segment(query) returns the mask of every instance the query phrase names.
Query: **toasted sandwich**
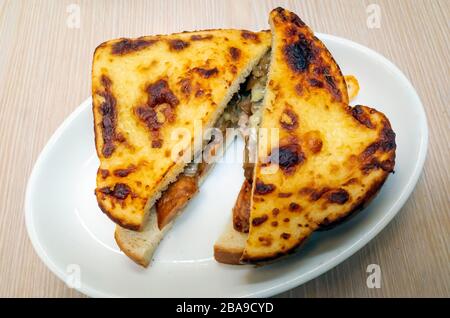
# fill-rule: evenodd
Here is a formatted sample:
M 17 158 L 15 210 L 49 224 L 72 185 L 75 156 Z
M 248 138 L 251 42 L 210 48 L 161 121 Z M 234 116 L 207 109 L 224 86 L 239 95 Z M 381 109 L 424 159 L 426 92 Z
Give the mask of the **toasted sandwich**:
M 236 104 L 240 97 L 238 91 L 249 74 L 270 48 L 270 32 L 254 32 L 243 30 L 209 30 L 168 35 L 151 36 L 134 39 L 118 39 L 102 43 L 94 52 L 92 72 L 92 92 L 96 148 L 100 163 L 96 178 L 97 186 L 95 193 L 100 209 L 117 224 L 115 238 L 121 249 L 137 263 L 147 266 L 155 247 L 178 213 L 197 192 L 201 181 L 210 169 L 210 164 L 192 162 L 197 155 L 193 137 L 185 142 L 180 142 L 186 135 L 195 137 L 195 125 L 200 123 L 203 130 L 214 127 L 221 129 L 237 123 L 235 112 Z M 215 152 L 221 143 L 204 142 L 200 147 Z M 173 135 L 182 130 L 184 135 Z
M 254 116 L 254 127 L 278 130 L 277 148 L 272 148 L 273 142 L 262 143 L 260 134 L 254 163 L 248 162 L 244 165 L 245 180 L 234 207 L 232 221 L 214 246 L 214 257 L 219 262 L 230 264 L 257 263 L 269 261 L 291 253 L 315 231 L 335 225 L 366 205 L 376 194 L 395 167 L 395 135 L 386 116 L 373 108 L 359 105 L 351 107 L 344 77 L 329 51 L 306 24 L 295 14 L 281 8 L 272 10 L 269 18 L 272 34 L 272 42 L 267 83 L 262 104 L 249 116 Z M 355 91 L 353 84 L 352 97 Z

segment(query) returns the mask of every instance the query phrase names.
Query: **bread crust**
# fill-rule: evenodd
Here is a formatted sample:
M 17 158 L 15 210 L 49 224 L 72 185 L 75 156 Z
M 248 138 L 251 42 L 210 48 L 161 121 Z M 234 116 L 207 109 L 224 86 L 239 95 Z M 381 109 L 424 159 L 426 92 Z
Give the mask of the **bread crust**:
M 235 265 L 239 265 L 245 247 L 245 243 L 247 238 L 247 234 L 240 232 L 235 229 L 233 223 L 232 218 L 227 225 L 225 229 L 219 238 L 214 245 L 214 257 L 216 261 L 224 264 Z
M 214 257 L 217 262 L 225 264 L 234 265 L 241 265 L 240 260 L 242 256 L 244 246 L 241 247 L 243 248 L 238 248 L 232 249 L 215 245 L 214 248 Z

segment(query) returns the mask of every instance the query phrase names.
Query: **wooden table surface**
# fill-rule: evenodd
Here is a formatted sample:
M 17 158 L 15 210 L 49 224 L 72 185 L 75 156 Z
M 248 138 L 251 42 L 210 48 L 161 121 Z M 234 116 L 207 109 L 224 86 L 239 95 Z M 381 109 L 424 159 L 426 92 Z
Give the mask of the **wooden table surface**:
M 430 132 L 428 157 L 421 177 L 413 194 L 394 220 L 368 245 L 340 265 L 312 281 L 279 296 L 318 297 L 450 296 L 450 261 L 449 257 L 450 235 L 450 114 L 450 46 L 450 0 L 373 0 L 247 1 L 243 0 L 227 1 L 102 1 L 58 0 L 38 1 L 0 0 L 0 273 L 0 296 L 17 297 L 81 297 L 80 293 L 68 287 L 48 270 L 36 255 L 27 236 L 24 221 L 24 197 L 27 180 L 37 156 L 55 129 L 90 93 L 91 58 L 94 48 L 105 40 L 123 36 L 130 37 L 195 29 L 233 27 L 257 30 L 267 28 L 267 15 L 271 8 L 282 6 L 299 14 L 315 31 L 332 34 L 353 40 L 379 52 L 395 63 L 409 78 L 421 97 L 427 115 Z M 380 289 L 368 289 L 366 267 L 373 263 L 381 265 L 382 281 Z M 379 8 L 380 28 L 370 28 L 367 19 L 371 19 Z M 79 7 L 80 22 L 77 26 L 76 15 Z M 378 7 L 367 7 L 373 3 Z

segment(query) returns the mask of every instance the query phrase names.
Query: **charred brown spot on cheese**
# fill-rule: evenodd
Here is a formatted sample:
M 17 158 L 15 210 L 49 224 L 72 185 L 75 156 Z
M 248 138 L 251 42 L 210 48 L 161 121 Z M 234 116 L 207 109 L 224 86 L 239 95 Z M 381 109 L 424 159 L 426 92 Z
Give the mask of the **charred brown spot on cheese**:
M 285 218 L 284 217 L 283 222 L 287 223 L 291 221 L 290 220 L 289 218 Z
M 321 57 L 318 53 L 315 62 L 315 66 L 312 72 L 311 76 L 315 76 L 309 79 L 308 83 L 313 87 L 326 89 L 336 101 L 343 101 L 342 93 L 341 90 L 336 83 L 336 81 L 332 74 L 331 68 L 325 64 L 329 63 Z M 320 47 L 316 47 L 312 50 L 319 52 L 324 49 Z M 337 71 L 340 75 L 339 67 Z
M 157 40 L 153 39 L 154 40 L 149 40 L 141 38 L 136 38 L 138 39 L 123 39 L 118 42 L 114 43 L 112 46 L 112 54 L 117 55 L 122 55 L 141 50 L 150 46 L 157 42 Z
M 287 233 L 285 233 L 285 232 L 281 234 L 280 237 L 286 240 L 290 238 L 291 236 L 291 234 Z
M 157 119 L 157 115 L 154 109 L 146 105 L 144 106 L 139 106 L 135 109 L 135 113 L 138 118 L 143 122 L 144 122 L 147 127 L 153 130 L 155 130 L 159 129 L 161 125 L 158 121 Z
M 121 183 L 117 183 L 114 187 L 112 195 L 113 196 L 118 199 L 122 200 L 126 199 L 131 192 L 131 190 L 129 186 L 125 184 Z
M 251 31 L 243 30 L 241 33 L 242 38 L 246 39 L 247 40 L 251 40 L 257 43 L 260 43 L 259 35 L 256 33 Z
M 198 89 L 195 93 L 195 97 L 201 97 L 205 95 L 205 91 L 202 89 Z
M 375 156 L 368 161 L 364 162 L 361 168 L 364 173 L 366 174 L 370 173 L 370 171 L 378 169 L 382 169 L 384 171 L 389 172 L 393 172 L 393 170 L 395 163 L 394 161 L 390 159 L 386 159 L 386 160 L 380 162 Z
M 178 99 L 169 87 L 167 81 L 163 80 L 159 80 L 147 86 L 146 91 L 148 95 L 147 104 L 135 108 L 135 115 L 150 129 L 152 138 L 152 148 L 160 148 L 162 145 L 162 141 L 159 137 L 159 130 L 166 120 L 171 123 L 175 120 L 175 114 L 174 109 L 179 103 Z
M 305 24 L 298 16 L 291 12 L 289 12 L 284 9 L 280 7 L 278 7 L 273 11 L 277 13 L 279 18 L 280 18 L 281 22 L 285 22 L 283 23 L 289 22 L 294 24 L 299 27 L 301 27 L 305 26 Z
M 114 143 L 116 135 L 117 109 L 116 111 L 116 100 L 111 91 L 111 87 L 112 83 L 110 79 L 106 75 L 102 75 L 101 82 L 104 88 L 104 92 L 97 93 L 105 99 L 100 106 L 100 112 L 102 116 L 101 125 L 102 135 L 103 139 L 103 143 L 102 152 L 103 156 L 107 158 L 111 156 L 115 149 Z
M 130 165 L 126 168 L 122 169 L 117 169 L 113 171 L 114 176 L 119 177 L 125 177 L 132 173 L 137 169 L 135 165 Z
M 268 220 L 268 215 L 266 214 L 262 215 L 261 217 L 257 217 L 252 220 L 252 225 L 254 226 L 258 226 L 262 224 Z
M 290 198 L 288 197 L 292 196 L 293 193 L 289 192 L 290 193 L 279 192 L 278 195 L 278 197 L 283 198 Z
M 309 196 L 309 200 L 312 201 L 316 201 L 320 199 L 324 194 L 330 190 L 330 188 L 326 187 L 324 187 L 320 189 L 316 189 L 309 187 L 304 187 L 306 188 L 302 188 L 299 192 L 299 194 Z
M 116 132 L 115 136 L 115 140 L 120 143 L 122 143 L 126 141 L 125 136 L 121 133 L 120 132 Z
M 103 194 L 111 196 L 119 200 L 124 200 L 130 195 L 131 191 L 130 187 L 126 184 L 122 183 L 117 183 L 112 189 L 109 187 L 104 187 L 99 189 L 98 191 Z
M 251 189 L 252 185 L 248 180 L 244 180 L 244 182 L 242 186 L 232 211 L 233 213 L 233 225 L 234 229 L 240 232 L 247 233 L 249 230 L 250 207 L 251 201 Z
M 298 118 L 296 114 L 292 109 L 288 108 L 286 108 L 282 113 L 279 121 L 281 126 L 285 129 L 289 131 L 296 129 L 298 126 Z
M 291 202 L 289 205 L 289 211 L 294 212 L 300 211 L 302 209 L 300 205 L 299 204 L 295 202 Z
M 338 189 L 330 191 L 326 194 L 326 198 L 328 201 L 329 202 L 333 203 L 342 204 L 346 203 L 349 199 L 350 197 L 349 193 L 345 190 L 340 188 L 341 189 Z
M 396 144 L 395 139 L 396 136 L 389 123 L 385 122 L 383 124 L 383 128 L 381 132 L 381 149 L 386 152 L 393 150 L 396 148 Z
M 210 69 L 200 68 L 202 67 L 197 67 L 192 70 L 202 77 L 207 79 L 218 74 L 219 72 L 217 68 L 215 67 Z
M 315 191 L 316 190 L 310 187 L 305 187 L 299 190 L 299 194 L 304 195 L 309 195 Z
M 112 83 L 111 79 L 107 76 L 103 74 L 101 77 L 101 83 L 105 89 L 105 90 L 109 90 L 111 85 L 112 85 Z
M 311 48 L 310 44 L 307 39 L 303 38 L 293 43 L 286 44 L 283 50 L 284 56 L 289 67 L 295 72 L 304 72 L 307 70 L 310 63 L 314 56 L 313 51 Z
M 288 26 L 286 29 L 285 33 L 287 38 L 290 38 L 296 36 L 298 32 L 297 28 L 292 26 Z
M 262 236 L 258 238 L 258 241 L 262 244 L 260 245 L 266 246 L 270 246 L 272 243 L 272 238 L 267 236 L 268 237 Z
M 375 128 L 374 124 L 372 123 L 370 119 L 370 115 L 365 112 L 363 108 L 359 105 L 357 105 L 351 109 L 351 113 L 354 118 L 359 122 L 368 128 L 373 129 Z
M 322 88 L 324 87 L 324 83 L 322 81 L 312 78 L 313 79 L 309 79 L 309 84 L 314 87 L 318 88 Z
M 151 145 L 152 148 L 161 148 L 162 146 L 163 141 L 160 139 L 155 139 L 157 140 L 152 140 Z
M 190 45 L 190 43 L 182 40 L 180 39 L 174 39 L 172 40 L 168 40 L 168 42 L 170 49 L 176 51 L 180 51 L 186 48 Z
M 319 65 L 313 68 L 313 74 L 318 75 L 316 76 L 322 77 L 324 75 L 328 75 L 330 72 L 330 67 L 328 66 L 323 65 Z
M 358 179 L 356 178 L 350 178 L 350 179 L 346 181 L 346 182 L 341 185 L 346 186 L 358 183 Z
M 387 160 L 381 161 L 380 165 L 383 170 L 387 172 L 392 172 L 394 171 L 395 161 L 390 159 L 385 159 Z
M 303 93 L 303 85 L 299 83 L 300 84 L 296 84 L 295 87 L 295 91 L 300 97 Z
M 310 85 L 314 87 L 320 88 L 324 88 L 330 92 L 332 97 L 337 101 L 343 101 L 342 90 L 337 86 L 335 78 L 333 76 L 329 66 L 326 65 L 327 62 L 321 57 L 319 56 L 316 61 L 316 65 L 312 72 L 316 77 L 309 80 Z M 315 49 L 319 51 L 323 49 L 320 48 L 320 47 Z M 331 56 L 330 59 L 334 62 L 333 58 Z M 339 66 L 337 71 L 340 74 Z
M 378 141 L 371 144 L 363 151 L 359 157 L 362 163 L 362 171 L 367 174 L 372 170 L 377 169 L 381 169 L 387 172 L 392 172 L 395 164 L 394 158 L 389 158 L 384 160 L 380 162 L 376 155 L 377 151 L 385 152 L 389 152 L 395 150 L 396 146 L 395 139 L 395 134 L 391 128 L 388 122 L 384 121 L 383 126 Z
M 318 190 L 314 190 L 310 195 L 309 199 L 311 200 L 309 201 L 315 201 L 319 200 L 322 196 L 330 190 L 330 188 L 326 187 L 323 188 Z
M 360 157 L 364 161 L 369 158 L 373 156 L 380 147 L 380 142 L 374 142 L 365 148 Z
M 276 187 L 274 184 L 266 184 L 260 180 L 258 179 L 257 178 L 255 185 L 255 190 L 254 188 L 255 194 L 261 195 L 265 195 L 270 193 L 274 191 Z
M 162 115 L 162 118 L 160 122 L 162 123 L 166 121 L 170 123 L 172 123 L 174 122 L 176 117 L 174 108 L 167 104 L 162 104 L 158 106 L 158 113 L 159 111 Z
M 321 137 L 321 133 L 318 131 L 309 131 L 302 136 L 302 143 L 306 149 L 307 149 L 314 154 L 316 154 L 320 152 L 323 146 L 322 138 Z
M 330 92 L 337 102 L 338 101 L 342 101 L 342 95 L 341 91 L 337 86 L 334 77 L 330 75 L 325 75 L 325 79 L 327 84 L 328 91 L 330 91 Z
M 274 227 L 277 227 L 278 226 L 278 222 L 277 221 L 273 221 L 272 223 L 271 221 L 271 225 Z
M 110 174 L 109 170 L 105 169 L 99 169 L 99 172 L 102 178 L 105 179 L 110 175 Z
M 187 96 L 189 96 L 192 90 L 192 86 L 191 81 L 189 78 L 184 78 L 179 81 L 180 89 L 183 94 Z
M 282 35 L 284 43 L 281 48 L 285 62 L 295 75 L 301 73 L 305 74 L 301 78 L 301 82 L 294 87 L 297 94 L 301 96 L 306 92 L 310 93 L 310 89 L 322 89 L 328 91 L 333 99 L 337 101 L 343 101 L 343 95 L 340 88 L 343 84 L 341 79 L 339 67 L 334 68 L 334 61 L 324 46 L 295 14 L 283 10 L 275 11 L 273 18 L 274 23 L 285 33 Z M 332 75 L 339 74 L 336 80 Z M 331 61 L 331 67 L 329 66 Z
M 283 146 L 282 146 L 273 150 L 270 156 L 270 163 L 278 164 L 280 168 L 285 174 L 289 174 L 293 173 L 297 166 L 303 163 L 306 158 L 301 148 L 298 144 L 288 144 Z
M 179 100 L 171 90 L 166 80 L 159 80 L 154 83 L 149 85 L 146 90 L 148 94 L 148 98 L 147 105 L 150 107 L 154 107 L 163 103 L 167 103 L 173 107 L 179 104 Z
M 239 60 L 239 59 L 241 55 L 241 50 L 235 47 L 230 47 L 229 50 L 231 56 L 234 61 Z
M 193 35 L 189 38 L 193 41 L 196 41 L 209 40 L 213 38 L 213 35 L 211 34 L 206 34 L 204 35 Z
M 277 216 L 280 212 L 281 211 L 277 208 L 274 208 L 272 211 L 273 216 Z

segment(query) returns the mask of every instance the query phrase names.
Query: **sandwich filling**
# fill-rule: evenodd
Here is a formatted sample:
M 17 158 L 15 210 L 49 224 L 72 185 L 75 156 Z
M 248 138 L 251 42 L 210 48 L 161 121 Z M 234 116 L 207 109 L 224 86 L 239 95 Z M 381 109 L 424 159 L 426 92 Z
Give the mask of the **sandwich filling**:
M 254 160 L 250 160 L 251 154 L 251 145 L 250 140 L 254 146 L 257 137 L 256 130 L 261 121 L 262 109 L 262 104 L 266 86 L 268 73 L 270 62 L 270 51 L 265 54 L 253 71 L 247 83 L 244 97 L 240 99 L 237 105 L 240 110 L 238 125 L 244 133 L 245 146 L 244 149 L 244 159 L 243 166 L 245 179 L 240 191 L 233 210 L 233 228 L 239 232 L 248 233 L 249 226 L 251 195 L 254 167 Z
M 250 73 L 251 74 L 241 86 L 238 92 L 234 94 L 224 111 L 217 121 L 214 127 L 220 130 L 224 137 L 227 128 L 241 128 L 242 131 L 246 131 L 250 128 L 255 128 L 259 124 L 261 117 L 261 107 L 265 89 L 270 61 L 270 54 L 268 51 Z M 198 191 L 200 179 L 206 174 L 212 165 L 202 160 L 200 163 L 192 162 L 187 165 L 184 170 L 174 182 L 170 184 L 166 190 L 162 192 L 161 197 L 155 202 L 159 230 L 171 222 L 178 213 Z M 243 206 L 233 210 L 234 227 L 239 231 L 248 232 L 248 223 L 250 208 L 250 199 L 251 183 L 254 164 L 249 162 L 249 155 L 248 146 L 249 136 L 244 136 L 246 141 L 244 167 L 246 179 L 243 189 L 245 185 L 245 198 L 242 198 L 240 193 L 236 207 L 239 203 Z M 214 135 L 208 142 L 208 144 L 214 142 Z

